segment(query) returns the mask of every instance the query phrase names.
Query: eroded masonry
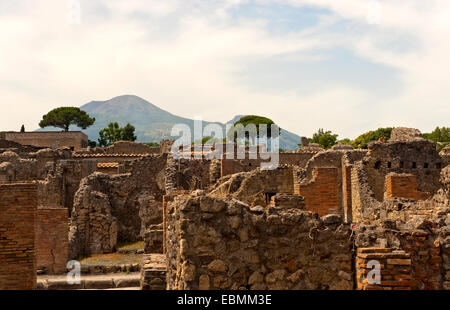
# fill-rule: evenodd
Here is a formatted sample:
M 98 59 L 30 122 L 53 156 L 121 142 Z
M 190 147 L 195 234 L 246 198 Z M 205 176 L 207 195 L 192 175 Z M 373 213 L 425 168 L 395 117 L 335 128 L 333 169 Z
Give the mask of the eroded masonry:
M 389 141 L 372 142 L 365 151 L 338 144 L 328 151 L 303 142 L 302 149 L 288 153 L 279 153 L 279 166 L 272 170 L 262 170 L 259 165 L 267 159 L 246 149 L 246 159 L 215 159 L 210 156 L 220 145 L 214 145 L 198 156 L 191 147 L 182 149 L 188 158 L 174 158 L 170 151 L 173 141 L 164 139 L 158 148 L 132 142 L 118 142 L 107 148 L 44 148 L 0 139 L 0 289 L 32 288 L 50 288 L 36 281 L 36 274 L 66 274 L 68 261 L 117 252 L 120 244 L 143 241 L 143 253 L 137 252 L 140 262 L 132 271 L 140 271 L 140 289 L 450 289 L 450 150 L 448 146 L 438 154 L 434 143 L 423 138 L 417 129 L 395 128 Z M 381 277 L 374 282 L 368 275 L 378 265 Z M 124 266 L 103 268 L 104 273 L 124 272 Z M 86 284 L 79 284 L 68 288 L 86 288 Z

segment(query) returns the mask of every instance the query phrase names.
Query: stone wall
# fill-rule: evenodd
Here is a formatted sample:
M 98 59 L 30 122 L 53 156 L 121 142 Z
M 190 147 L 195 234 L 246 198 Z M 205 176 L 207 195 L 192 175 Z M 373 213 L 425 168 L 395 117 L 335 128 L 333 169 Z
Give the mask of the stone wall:
M 367 179 L 371 189 L 379 202 L 383 201 L 385 189 L 385 178 L 390 172 L 413 174 L 415 175 L 418 183 L 418 191 L 427 192 L 433 195 L 440 186 L 439 181 L 439 177 L 442 166 L 442 159 L 436 151 L 436 144 L 428 140 L 420 139 L 407 142 L 390 142 L 386 143 L 380 142 L 376 142 L 369 144 L 369 151 L 363 160 L 364 168 L 367 173 Z
M 352 289 L 354 284 L 352 270 L 351 232 L 347 225 L 343 225 L 338 216 L 330 215 L 321 219 L 317 215 L 294 208 L 284 208 L 268 207 L 266 211 L 252 211 L 249 206 L 237 200 L 216 198 L 199 193 L 195 193 L 187 197 L 178 197 L 168 205 L 167 245 L 168 281 L 168 289 Z
M 97 172 L 90 175 L 82 180 L 75 196 L 69 235 L 71 253 L 70 257 L 74 258 L 81 254 L 86 255 L 97 253 L 107 253 L 113 251 L 117 241 L 132 241 L 143 240 L 145 232 L 152 224 L 162 224 L 162 198 L 165 192 L 165 183 L 164 174 L 166 166 L 166 154 L 146 157 L 140 160 L 133 161 L 130 167 L 129 173 L 113 175 L 109 175 Z
M 68 247 L 68 210 L 65 208 L 59 207 L 40 207 L 37 209 L 36 230 L 36 259 L 37 269 L 43 271 L 48 274 L 56 274 L 65 272 L 68 259 L 69 250 Z
M 144 251 L 146 254 L 155 253 L 163 253 L 163 227 L 162 223 L 155 225 L 151 225 L 150 228 L 145 231 L 144 238 L 145 248 L 144 246 Z
M 141 266 L 141 270 L 140 286 L 141 290 L 166 290 L 166 273 L 167 269 L 165 261 L 165 256 L 161 254 L 145 254 L 142 261 Z
M 161 147 L 157 146 L 155 147 L 147 145 L 143 143 L 130 141 L 118 141 L 113 144 L 109 146 L 105 147 L 91 147 L 77 151 L 77 155 L 100 154 L 105 154 L 103 155 L 112 154 L 116 155 L 123 154 L 134 155 L 138 154 L 142 155 L 147 154 L 161 154 Z
M 35 226 L 37 199 L 37 189 L 35 184 L 9 184 L 7 185 L 0 185 L 0 289 L 34 289 L 36 285 L 35 233 Z
M 83 133 L 84 132 L 79 131 L 63 132 L 65 131 L 58 132 L 5 132 L 5 139 L 19 143 L 23 145 L 27 145 L 41 147 L 47 147 L 55 149 L 62 147 L 70 147 L 76 150 L 88 147 L 88 136 Z
M 256 169 L 261 167 L 261 163 L 269 161 L 267 160 L 263 160 L 260 158 L 254 159 L 250 159 L 247 153 L 247 157 L 244 159 L 220 159 L 221 167 L 221 177 L 226 176 L 232 174 L 243 172 L 248 172 Z M 317 152 L 304 152 L 300 153 L 279 153 L 279 166 L 292 165 L 301 167 L 305 167 L 307 163 Z
M 293 167 L 286 166 L 271 170 L 260 170 L 259 168 L 250 172 L 245 172 L 226 176 L 220 179 L 215 185 L 210 188 L 211 195 L 218 197 L 225 197 L 229 195 L 250 204 L 252 206 L 265 206 L 269 204 L 272 197 L 278 193 L 294 194 Z

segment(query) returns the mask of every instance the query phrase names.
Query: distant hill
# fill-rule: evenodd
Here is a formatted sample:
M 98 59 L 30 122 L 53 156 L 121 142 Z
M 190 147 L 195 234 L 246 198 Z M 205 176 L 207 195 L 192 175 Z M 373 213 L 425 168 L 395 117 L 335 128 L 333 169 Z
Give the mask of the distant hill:
M 177 116 L 166 111 L 139 97 L 132 95 L 122 95 L 106 101 L 92 101 L 80 107 L 83 110 L 96 119 L 95 123 L 90 127 L 83 131 L 88 135 L 90 140 L 97 141 L 99 131 L 107 126 L 111 122 L 117 121 L 121 127 L 129 123 L 136 127 L 137 142 L 158 142 L 163 139 L 170 138 L 176 139 L 177 137 L 170 137 L 172 127 L 176 124 L 187 124 L 193 131 L 194 120 Z M 286 150 L 294 150 L 300 142 L 300 137 L 288 131 L 281 129 L 280 142 L 280 147 Z M 225 129 L 225 124 L 218 122 L 211 122 L 203 121 L 204 126 L 213 123 L 219 124 Z M 238 115 L 226 123 L 233 123 L 240 119 L 243 115 Z M 70 130 L 76 130 L 74 127 Z M 49 128 L 44 129 L 49 131 Z

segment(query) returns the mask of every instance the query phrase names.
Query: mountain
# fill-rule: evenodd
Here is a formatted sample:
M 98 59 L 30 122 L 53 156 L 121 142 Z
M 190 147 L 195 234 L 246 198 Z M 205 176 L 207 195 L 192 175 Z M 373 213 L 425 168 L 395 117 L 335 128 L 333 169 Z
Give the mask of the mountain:
M 170 113 L 137 96 L 131 95 L 122 95 L 106 101 L 92 101 L 80 107 L 83 110 L 96 119 L 95 123 L 90 127 L 82 131 L 87 134 L 90 140 L 97 141 L 99 136 L 98 134 L 100 130 L 108 126 L 109 123 L 117 121 L 121 127 L 129 123 L 136 127 L 137 142 L 158 142 L 163 139 L 170 138 L 176 139 L 179 137 L 170 137 L 172 128 L 176 124 L 184 124 L 188 125 L 193 133 L 194 120 L 178 116 Z M 294 150 L 300 142 L 300 137 L 288 131 L 281 129 L 280 140 L 280 147 L 286 150 Z M 214 123 L 220 125 L 225 129 L 225 124 L 217 122 L 211 122 L 203 121 L 204 126 Z M 244 115 L 238 115 L 226 123 L 234 123 Z M 70 129 L 75 131 L 75 128 Z

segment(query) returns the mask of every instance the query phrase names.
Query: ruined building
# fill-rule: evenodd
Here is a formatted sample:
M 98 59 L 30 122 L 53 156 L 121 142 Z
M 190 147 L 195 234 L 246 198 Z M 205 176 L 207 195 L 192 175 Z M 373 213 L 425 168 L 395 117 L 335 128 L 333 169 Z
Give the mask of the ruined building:
M 423 139 L 419 131 L 406 128 L 395 128 L 389 141 L 373 142 L 364 150 L 338 144 L 328 151 L 302 141 L 302 148 L 291 153 L 279 153 L 279 166 L 272 170 L 261 169 L 260 164 L 268 160 L 261 154 L 252 154 L 247 147 L 245 159 L 215 158 L 210 155 L 218 150 L 218 144 L 199 154 L 192 147 L 182 148 L 189 158 L 176 158 L 170 151 L 173 141 L 164 140 L 159 148 L 133 142 L 119 142 L 107 148 L 65 148 L 47 149 L 0 140 L 0 288 L 36 288 L 36 273 L 65 274 L 67 261 L 116 251 L 119 243 L 144 241 L 145 247 L 140 266 L 141 289 L 450 289 L 450 152 L 448 147 L 437 153 L 435 143 Z M 374 260 L 381 266 L 381 280 L 373 284 L 367 277 Z

